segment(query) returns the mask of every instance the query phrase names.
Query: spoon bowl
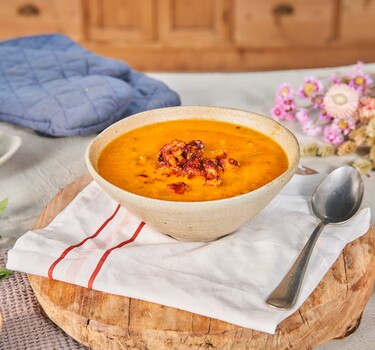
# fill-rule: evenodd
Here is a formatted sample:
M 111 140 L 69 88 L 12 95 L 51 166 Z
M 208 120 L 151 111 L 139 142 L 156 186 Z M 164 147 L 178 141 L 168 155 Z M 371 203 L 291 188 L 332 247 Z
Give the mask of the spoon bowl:
M 362 179 L 360 175 L 353 167 L 348 166 L 344 166 L 335 170 L 331 173 L 319 184 L 312 197 L 311 204 L 314 215 L 322 221 L 329 223 L 340 223 L 348 220 L 358 211 L 363 197 L 364 187 Z
M 311 198 L 311 205 L 313 213 L 320 221 L 291 268 L 283 279 L 276 288 L 270 295 L 266 301 L 269 306 L 281 309 L 290 309 L 295 305 L 304 277 L 308 263 L 320 233 L 327 224 L 340 223 L 349 220 L 358 210 L 362 201 L 364 190 L 364 185 L 361 176 L 353 167 L 343 166 L 333 171 L 319 184 Z

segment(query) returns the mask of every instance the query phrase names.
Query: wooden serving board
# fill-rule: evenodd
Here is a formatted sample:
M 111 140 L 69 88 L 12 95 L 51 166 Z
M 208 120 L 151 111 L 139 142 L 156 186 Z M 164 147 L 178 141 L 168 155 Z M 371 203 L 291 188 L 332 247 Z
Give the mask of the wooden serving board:
M 360 322 L 362 312 L 371 295 L 375 277 L 375 237 L 372 227 L 365 235 L 347 245 L 342 253 L 315 290 L 297 312 L 286 319 L 280 324 L 276 333 L 272 335 L 249 329 L 245 329 L 231 324 L 188 312 L 148 302 L 91 290 L 78 286 L 29 274 L 29 279 L 38 300 L 48 317 L 67 333 L 81 343 L 94 349 L 146 349 L 151 350 L 174 349 L 220 349 L 224 350 L 247 349 L 310 349 L 331 339 L 344 337 L 356 330 Z M 88 175 L 78 179 L 59 192 L 48 204 L 36 222 L 35 229 L 44 227 L 92 180 Z

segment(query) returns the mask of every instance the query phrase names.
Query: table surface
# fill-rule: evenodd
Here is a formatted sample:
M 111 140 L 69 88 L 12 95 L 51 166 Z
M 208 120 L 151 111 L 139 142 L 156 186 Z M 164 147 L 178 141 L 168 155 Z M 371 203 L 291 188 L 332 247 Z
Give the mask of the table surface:
M 18 237 L 32 228 L 37 217 L 47 203 L 61 188 L 87 172 L 84 161 L 85 148 L 95 135 L 81 137 L 55 138 L 44 137 L 24 128 L 0 122 L 0 130 L 20 136 L 23 142 L 19 150 L 6 162 L 0 166 L 0 198 L 9 197 L 8 208 L 0 219 L 0 248 L 10 248 Z M 164 82 L 179 93 L 183 105 L 215 105 L 249 110 L 269 116 L 274 99 L 275 91 L 282 82 L 289 82 L 296 88 L 302 84 L 305 77 L 311 75 L 320 78 L 328 78 L 331 74 L 348 72 L 350 67 L 336 67 L 338 68 L 244 73 L 149 73 L 149 75 Z M 373 348 L 375 341 L 375 298 L 373 294 L 364 312 L 360 327 L 355 333 L 344 339 L 331 341 L 318 348 L 323 350 L 368 349 Z M 301 159 L 301 164 L 321 172 L 327 173 L 342 165 L 350 164 L 357 155 L 350 155 L 342 157 L 335 156 L 326 158 L 306 157 Z M 363 176 L 365 187 L 363 206 L 368 206 L 375 212 L 375 175 L 373 171 L 370 176 Z M 301 133 L 299 126 L 295 123 L 284 124 L 293 131 L 302 145 L 316 140 Z M 365 64 L 366 72 L 375 73 L 375 64 Z M 373 225 L 375 221 L 373 216 L 371 221 Z

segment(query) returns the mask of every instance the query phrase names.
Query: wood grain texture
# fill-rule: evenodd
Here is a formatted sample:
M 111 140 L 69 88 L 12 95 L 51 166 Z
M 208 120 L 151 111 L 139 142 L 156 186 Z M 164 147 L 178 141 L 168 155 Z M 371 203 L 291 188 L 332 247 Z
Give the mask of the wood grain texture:
M 353 332 L 359 325 L 362 312 L 372 292 L 375 276 L 375 237 L 372 227 L 365 235 L 347 245 L 342 253 L 315 290 L 297 312 L 286 319 L 280 324 L 276 333 L 272 335 L 249 329 L 242 328 L 228 323 L 176 309 L 148 302 L 86 289 L 78 286 L 33 275 L 28 276 L 37 298 L 48 317 L 70 335 L 81 343 L 95 349 L 146 349 L 150 350 L 171 349 L 217 349 L 224 350 L 247 349 L 310 349 L 331 339 L 344 337 Z M 50 201 L 36 222 L 35 229 L 44 227 L 92 180 L 88 175 L 80 178 L 62 190 Z

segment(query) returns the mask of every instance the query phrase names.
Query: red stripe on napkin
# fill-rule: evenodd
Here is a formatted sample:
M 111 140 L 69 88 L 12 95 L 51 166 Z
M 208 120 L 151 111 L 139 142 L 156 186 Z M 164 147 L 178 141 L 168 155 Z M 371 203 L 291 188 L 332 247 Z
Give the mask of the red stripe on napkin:
M 108 257 L 113 250 L 120 248 L 134 241 L 135 240 L 142 229 L 144 227 L 145 223 L 142 221 L 139 225 L 138 227 L 131 238 L 127 240 L 122 242 L 116 246 L 109 249 L 104 253 L 98 263 L 89 280 L 88 284 L 88 288 L 91 290 L 95 279 L 100 271 L 101 268 Z
M 78 247 L 83 245 L 84 243 L 90 239 L 92 239 L 99 235 L 99 234 L 106 226 L 116 215 L 121 207 L 119 203 L 114 212 L 110 217 L 106 219 L 96 232 L 92 235 L 88 237 L 87 237 L 79 243 L 74 245 L 70 246 L 66 249 L 64 251 L 61 255 L 50 267 L 48 271 L 48 277 L 52 279 L 53 279 L 53 273 L 54 269 L 58 263 L 62 261 L 71 250 Z

